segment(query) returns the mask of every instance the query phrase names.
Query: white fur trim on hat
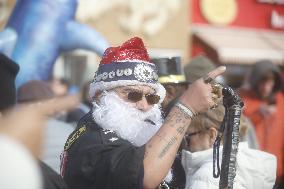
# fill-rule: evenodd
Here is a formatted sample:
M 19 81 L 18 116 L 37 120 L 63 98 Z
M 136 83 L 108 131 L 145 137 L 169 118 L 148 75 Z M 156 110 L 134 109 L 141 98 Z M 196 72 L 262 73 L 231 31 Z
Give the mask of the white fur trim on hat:
M 96 82 L 92 82 L 90 85 L 90 92 L 89 90 L 90 97 L 94 97 L 97 92 L 100 91 L 107 90 L 118 87 L 123 86 L 134 86 L 141 85 L 148 86 L 152 88 L 156 91 L 156 94 L 160 96 L 160 100 L 159 103 L 162 103 L 166 95 L 166 91 L 164 87 L 159 83 L 149 83 L 137 81 L 129 80 L 117 80 L 119 81 L 103 82 L 105 81 Z

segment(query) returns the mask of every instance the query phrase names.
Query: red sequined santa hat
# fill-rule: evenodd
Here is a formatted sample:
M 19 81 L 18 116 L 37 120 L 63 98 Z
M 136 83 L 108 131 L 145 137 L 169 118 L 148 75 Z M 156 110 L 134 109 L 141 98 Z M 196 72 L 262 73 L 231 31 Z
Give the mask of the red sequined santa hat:
M 107 48 L 105 51 L 93 81 L 90 86 L 90 96 L 93 98 L 98 91 L 108 90 L 117 87 L 121 86 L 142 85 L 150 86 L 152 88 L 156 91 L 156 94 L 160 96 L 160 102 L 162 102 L 164 98 L 166 93 L 165 89 L 158 81 L 158 77 L 157 70 L 155 64 L 151 63 L 149 56 L 145 47 L 141 38 L 135 37 L 130 39 L 124 43 L 120 46 Z

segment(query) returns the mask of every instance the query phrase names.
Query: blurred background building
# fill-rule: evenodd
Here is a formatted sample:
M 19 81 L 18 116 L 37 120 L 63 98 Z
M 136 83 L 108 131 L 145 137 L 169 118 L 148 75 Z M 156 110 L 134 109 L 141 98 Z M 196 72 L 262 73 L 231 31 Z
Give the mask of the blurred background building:
M 78 6 L 76 14 L 76 20 L 92 27 L 102 34 L 111 45 L 115 45 L 119 44 L 132 36 L 139 36 L 143 38 L 150 52 L 151 58 L 181 56 L 183 65 L 189 63 L 191 58 L 201 54 L 205 54 L 216 64 L 224 64 L 228 66 L 228 71 L 226 77 L 228 83 L 235 87 L 239 87 L 242 83 L 245 76 L 252 64 L 258 60 L 263 59 L 268 59 L 282 68 L 284 64 L 284 0 L 278 0 L 162 0 L 109 0 L 105 1 L 95 0 L 78 0 Z M 53 73 L 54 77 L 67 79 L 71 84 L 80 88 L 87 81 L 91 80 L 99 62 L 100 58 L 93 52 L 80 49 L 62 54 L 56 61 Z M 17 0 L 0 0 L 0 30 L 3 29 Z

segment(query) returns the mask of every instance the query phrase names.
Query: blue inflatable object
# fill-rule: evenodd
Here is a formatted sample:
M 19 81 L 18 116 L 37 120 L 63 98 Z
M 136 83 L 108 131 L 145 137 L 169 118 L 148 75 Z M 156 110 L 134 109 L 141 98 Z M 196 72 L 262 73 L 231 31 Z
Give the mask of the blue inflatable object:
M 102 55 L 105 49 L 109 46 L 106 40 L 98 33 L 94 29 L 79 23 L 74 20 L 75 14 L 77 7 L 77 0 L 18 0 L 5 28 L 0 34 L 0 51 L 9 56 L 20 65 L 20 71 L 16 80 L 17 86 L 34 79 L 41 80 L 45 80 L 49 79 L 55 61 L 61 52 L 77 49 L 85 49 L 93 51 L 99 55 Z

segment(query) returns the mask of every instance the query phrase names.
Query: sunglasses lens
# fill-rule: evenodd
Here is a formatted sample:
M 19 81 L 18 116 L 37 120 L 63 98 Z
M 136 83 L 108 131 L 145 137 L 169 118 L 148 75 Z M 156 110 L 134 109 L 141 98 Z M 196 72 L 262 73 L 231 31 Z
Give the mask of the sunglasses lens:
M 190 144 L 190 137 L 186 137 L 186 140 L 187 144 Z
M 148 94 L 147 96 L 146 94 L 146 97 L 148 104 L 152 104 L 150 105 L 154 104 L 157 104 L 159 102 L 160 98 L 160 96 L 152 94 Z
M 132 101 L 133 102 L 137 102 L 141 100 L 143 95 L 142 93 L 138 92 L 129 92 L 128 95 L 128 100 Z
M 133 102 L 137 102 L 141 100 L 142 100 L 143 94 L 144 93 L 137 92 L 133 91 L 135 92 L 129 92 L 128 95 L 128 100 L 132 101 Z M 157 104 L 159 102 L 160 98 L 158 95 L 150 94 L 146 95 L 145 96 L 145 97 L 149 105 L 150 103 L 150 105 Z

